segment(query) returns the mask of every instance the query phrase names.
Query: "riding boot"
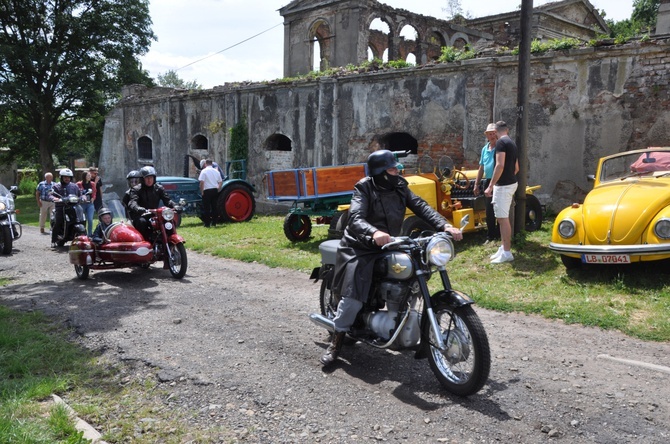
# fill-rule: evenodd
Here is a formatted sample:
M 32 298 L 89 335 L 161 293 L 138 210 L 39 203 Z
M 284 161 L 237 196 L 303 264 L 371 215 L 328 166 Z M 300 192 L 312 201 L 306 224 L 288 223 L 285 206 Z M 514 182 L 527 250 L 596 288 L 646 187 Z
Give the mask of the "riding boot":
M 325 366 L 332 364 L 337 358 L 339 354 L 342 347 L 346 332 L 334 332 L 332 338 L 331 343 L 328 347 L 324 355 L 320 358 L 320 362 Z

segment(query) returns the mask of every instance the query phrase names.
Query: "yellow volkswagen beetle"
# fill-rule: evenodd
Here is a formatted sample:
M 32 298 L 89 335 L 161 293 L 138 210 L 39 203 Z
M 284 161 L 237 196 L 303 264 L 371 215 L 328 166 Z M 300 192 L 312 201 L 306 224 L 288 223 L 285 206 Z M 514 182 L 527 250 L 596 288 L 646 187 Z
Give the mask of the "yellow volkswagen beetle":
M 647 149 L 624 152 L 601 158 L 595 176 L 593 190 L 588 193 L 583 204 L 575 204 L 561 211 L 555 220 L 550 249 L 560 254 L 563 263 L 568 270 L 586 264 L 627 264 L 635 262 L 659 260 L 670 258 L 670 147 L 652 147 Z

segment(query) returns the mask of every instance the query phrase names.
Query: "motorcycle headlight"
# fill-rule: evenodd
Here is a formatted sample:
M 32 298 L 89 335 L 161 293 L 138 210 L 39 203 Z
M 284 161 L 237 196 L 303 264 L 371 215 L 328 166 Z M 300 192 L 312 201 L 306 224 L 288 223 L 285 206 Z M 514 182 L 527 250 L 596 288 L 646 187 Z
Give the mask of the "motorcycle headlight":
M 175 213 L 173 209 L 169 208 L 165 208 L 162 212 L 162 216 L 164 220 L 169 221 L 173 220 L 174 218 Z
M 8 208 L 4 200 L 0 200 L 0 211 L 3 211 L 8 209 Z
M 426 248 L 426 259 L 435 266 L 445 266 L 455 255 L 453 242 L 449 238 L 440 236 L 430 240 Z
M 576 231 L 576 227 L 574 222 L 570 219 L 564 219 L 559 223 L 558 228 L 558 232 L 562 238 L 570 238 L 574 236 Z
M 654 232 L 657 237 L 661 239 L 670 239 L 670 219 L 663 218 L 656 223 L 654 227 Z
M 78 196 L 74 195 L 71 195 L 67 197 L 67 199 L 71 204 L 75 204 L 79 203 L 80 198 Z

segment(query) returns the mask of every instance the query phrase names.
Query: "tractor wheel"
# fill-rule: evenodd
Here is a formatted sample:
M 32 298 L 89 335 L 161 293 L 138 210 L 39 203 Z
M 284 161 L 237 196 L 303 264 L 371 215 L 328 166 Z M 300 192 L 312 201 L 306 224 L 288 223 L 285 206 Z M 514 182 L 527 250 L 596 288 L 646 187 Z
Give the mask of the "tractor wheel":
M 256 202 L 251 190 L 243 185 L 237 184 L 233 184 L 224 188 L 219 194 L 217 206 L 219 216 L 223 222 L 244 222 L 248 221 L 253 217 L 255 210 Z

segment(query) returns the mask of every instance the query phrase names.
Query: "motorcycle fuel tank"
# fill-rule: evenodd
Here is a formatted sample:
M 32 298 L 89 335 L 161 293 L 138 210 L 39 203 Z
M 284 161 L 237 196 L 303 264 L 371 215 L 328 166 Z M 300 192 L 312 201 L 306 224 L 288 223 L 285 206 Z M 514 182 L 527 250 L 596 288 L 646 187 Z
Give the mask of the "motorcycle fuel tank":
M 375 265 L 375 272 L 386 278 L 400 280 L 405 280 L 411 278 L 414 272 L 411 259 L 408 254 L 400 252 L 389 252 L 379 259 L 377 261 Z
M 105 236 L 109 241 L 99 246 L 98 253 L 100 258 L 104 261 L 119 263 L 143 263 L 151 261 L 153 256 L 152 244 L 144 240 L 142 236 L 133 226 L 121 223 L 117 223 L 109 226 L 105 231 Z

